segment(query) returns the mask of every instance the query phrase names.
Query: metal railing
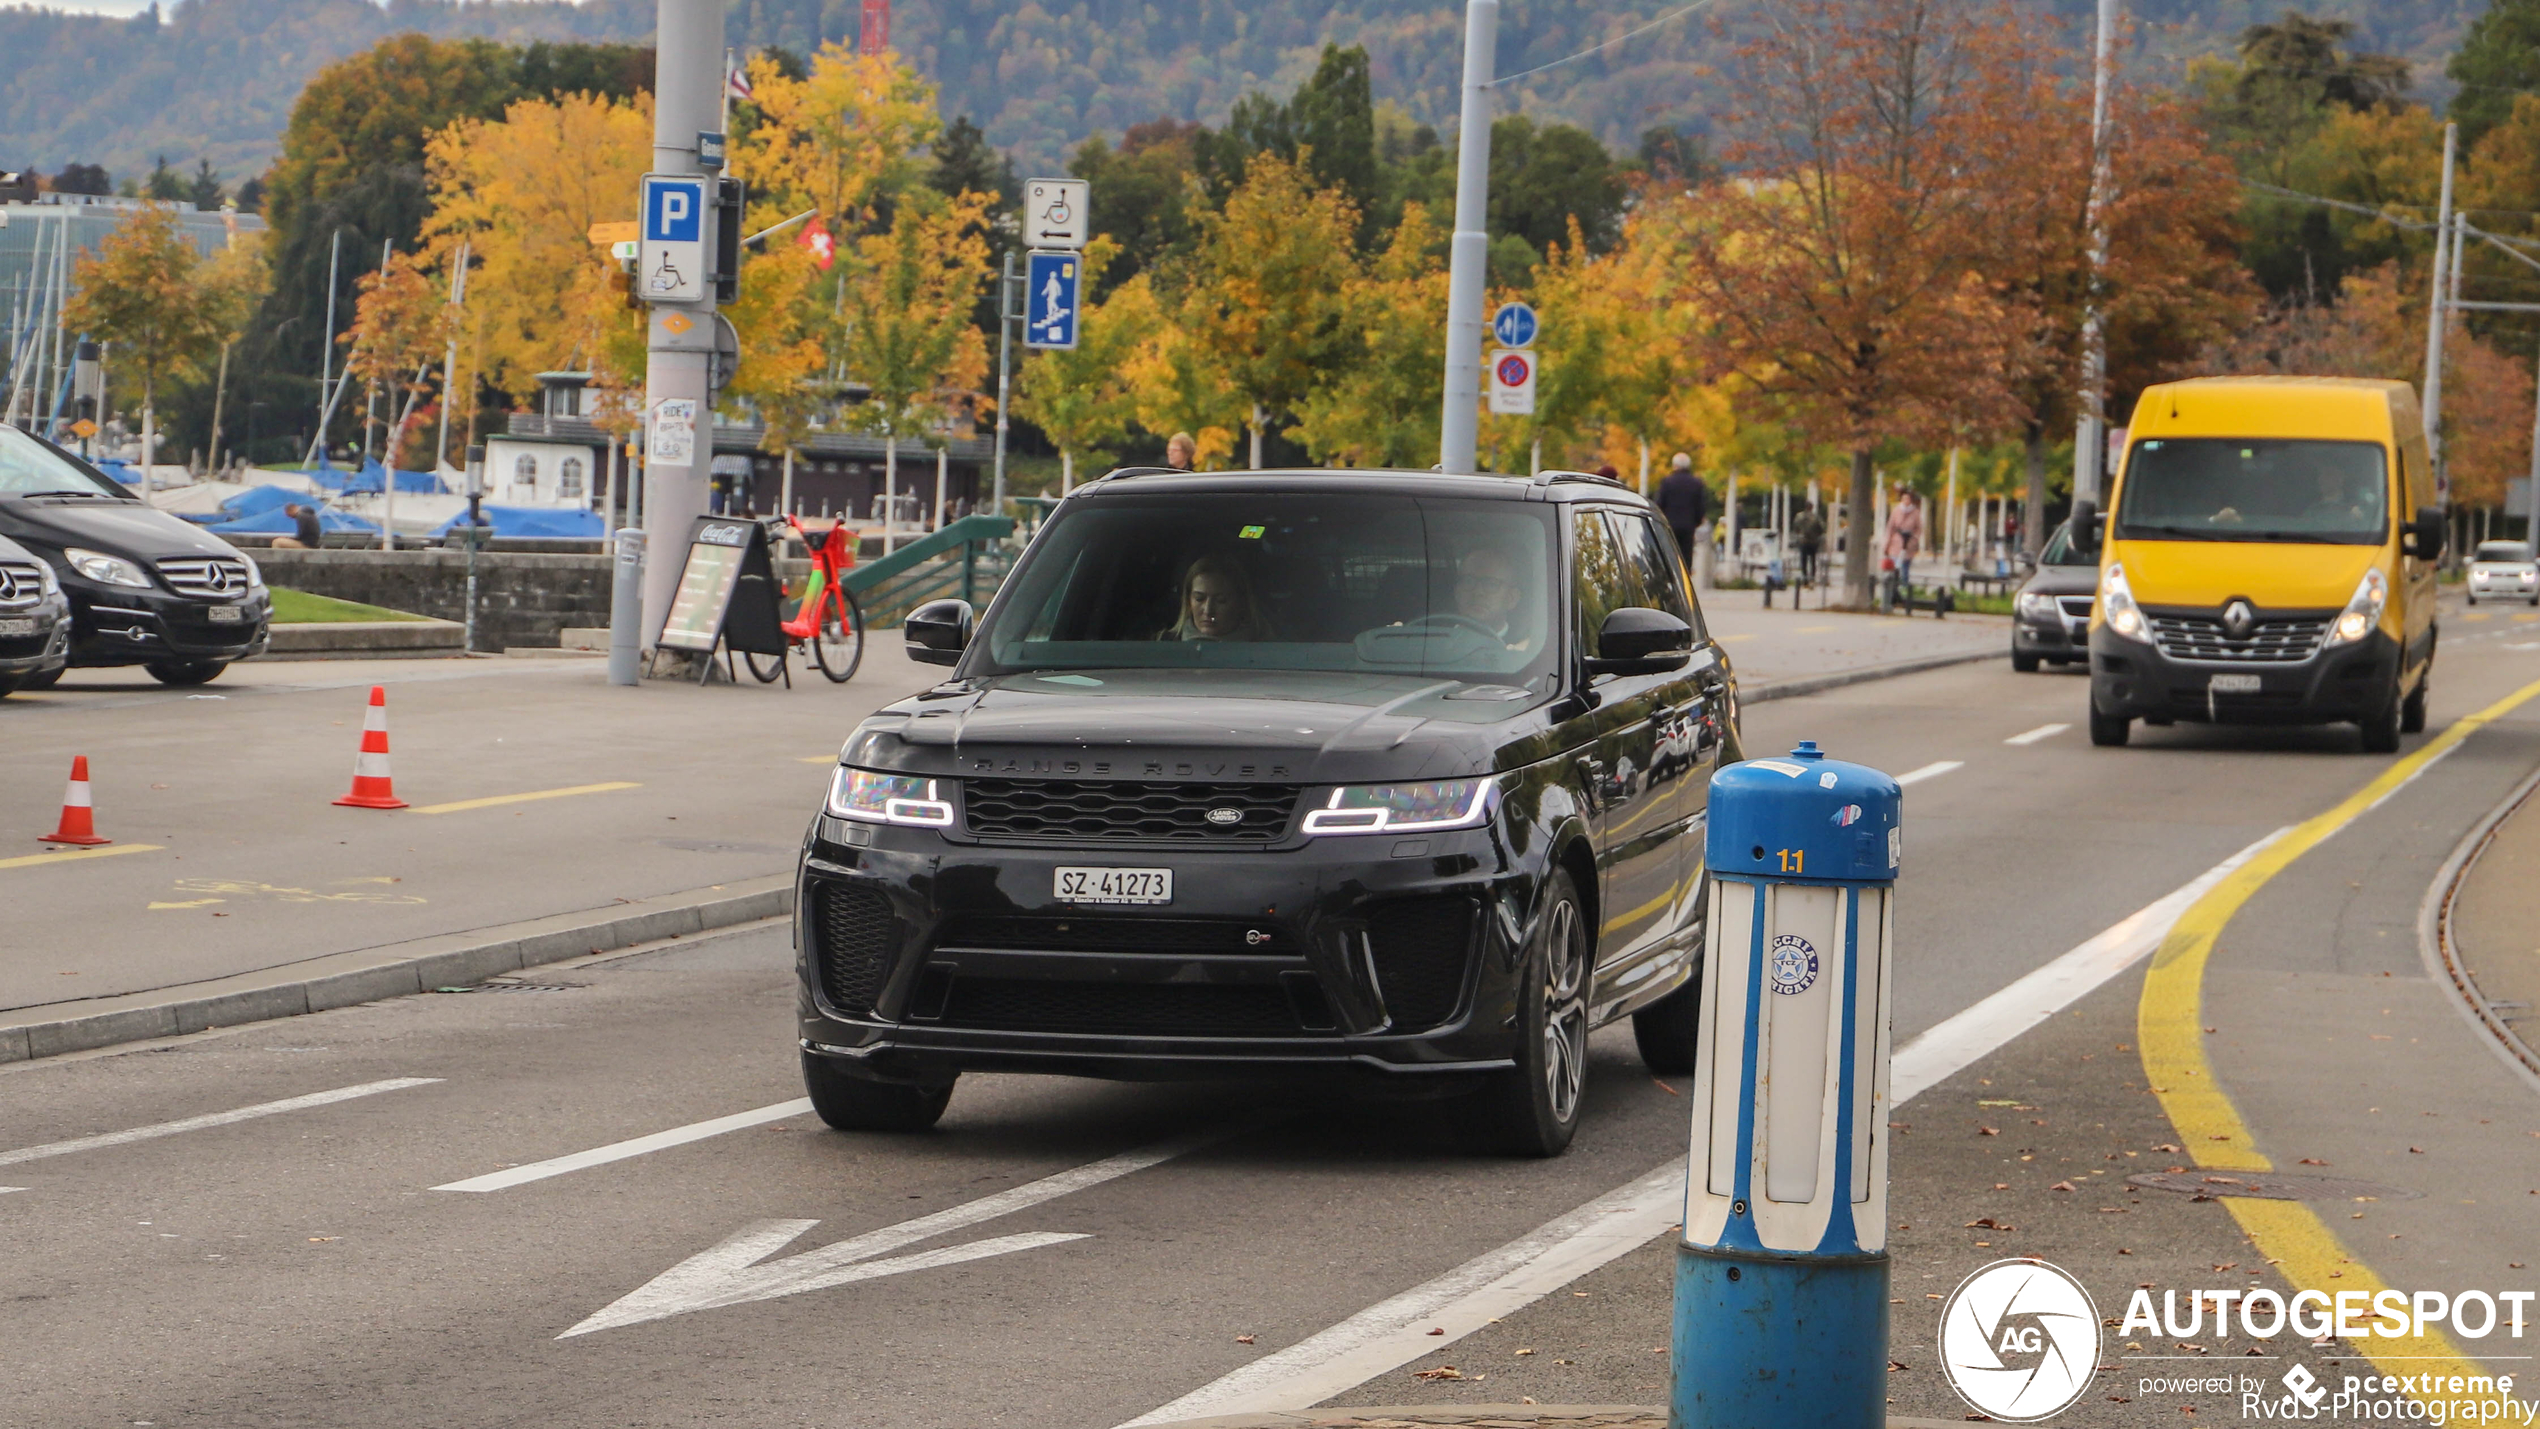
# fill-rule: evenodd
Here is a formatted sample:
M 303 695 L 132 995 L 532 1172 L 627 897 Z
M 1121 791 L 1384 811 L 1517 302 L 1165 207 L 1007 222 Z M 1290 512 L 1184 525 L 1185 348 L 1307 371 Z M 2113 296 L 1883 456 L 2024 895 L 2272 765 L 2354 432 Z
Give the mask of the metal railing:
M 901 623 L 908 611 L 928 600 L 955 595 L 978 606 L 993 595 L 1013 561 L 1008 543 L 1017 523 L 1003 516 L 974 515 L 957 520 L 876 560 L 860 563 L 841 578 L 845 588 L 856 596 L 868 627 L 887 628 Z

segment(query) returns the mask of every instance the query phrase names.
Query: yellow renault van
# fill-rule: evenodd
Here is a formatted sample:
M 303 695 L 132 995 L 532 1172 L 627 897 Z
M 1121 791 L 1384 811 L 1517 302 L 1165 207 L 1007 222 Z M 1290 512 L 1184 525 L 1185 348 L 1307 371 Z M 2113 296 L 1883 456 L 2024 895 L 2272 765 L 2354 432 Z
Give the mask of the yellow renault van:
M 2141 395 L 2107 505 L 2099 590 L 2089 628 L 2091 738 L 2096 745 L 2124 745 L 2133 721 L 2360 725 L 2365 752 L 2395 752 L 2402 733 L 2422 730 L 2436 638 L 2436 570 L 2446 526 L 2435 499 L 2417 397 L 2406 382 L 2334 378 L 2223 378 L 2155 385 Z M 2092 531 L 2101 513 L 2084 504 L 2075 511 L 2075 531 Z

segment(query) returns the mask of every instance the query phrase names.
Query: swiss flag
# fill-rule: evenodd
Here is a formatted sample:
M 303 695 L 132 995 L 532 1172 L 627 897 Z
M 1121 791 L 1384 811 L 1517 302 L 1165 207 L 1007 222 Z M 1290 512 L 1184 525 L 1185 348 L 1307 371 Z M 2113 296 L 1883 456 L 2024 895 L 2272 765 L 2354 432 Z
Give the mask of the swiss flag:
M 821 217 L 815 216 L 806 223 L 798 242 L 811 253 L 818 266 L 825 271 L 831 268 L 834 259 L 835 237 L 827 230 Z

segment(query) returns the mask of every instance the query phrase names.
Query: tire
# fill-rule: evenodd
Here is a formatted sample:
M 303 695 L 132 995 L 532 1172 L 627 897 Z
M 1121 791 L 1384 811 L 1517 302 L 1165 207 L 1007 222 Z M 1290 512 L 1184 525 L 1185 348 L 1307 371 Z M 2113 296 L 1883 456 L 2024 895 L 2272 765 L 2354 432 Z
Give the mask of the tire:
M 776 682 L 785 672 L 786 656 L 763 656 L 754 652 L 744 652 L 744 661 L 756 680 L 763 684 Z
M 1556 870 L 1548 881 L 1537 939 L 1518 969 L 1515 1068 L 1497 1074 L 1470 1099 L 1467 1110 L 1474 1139 L 1486 1149 L 1517 1157 L 1552 1157 L 1566 1150 L 1575 1132 L 1584 1095 L 1588 1028 L 1585 1001 L 1591 952 L 1586 920 L 1568 871 Z
M 2041 662 L 2039 656 L 2020 652 L 2015 649 L 2011 656 L 2011 664 L 2016 672 L 2026 674 L 2039 672 Z
M 2128 743 L 2132 720 L 2128 718 L 2104 714 L 2093 701 L 2089 709 L 2089 732 L 2092 745 L 2102 747 L 2122 747 Z
M 865 635 L 865 621 L 852 593 L 833 586 L 837 592 L 837 601 L 824 595 L 811 643 L 815 660 L 828 679 L 836 684 L 850 680 L 860 665 Z M 843 600 L 846 610 L 843 625 L 838 611 L 838 600 Z
M 2430 669 L 2420 679 L 2416 687 L 2401 702 L 2399 727 L 2402 734 L 2421 734 L 2427 726 L 2430 685 Z
M 1655 1075 L 1691 1075 L 1696 1071 L 1699 1048 L 1698 1028 L 1703 977 L 1698 967 L 1694 975 L 1674 992 L 1633 1014 L 1634 1039 L 1643 1064 Z
M 2404 700 L 2394 678 L 2394 683 L 2383 708 L 2359 721 L 2362 753 L 2374 755 L 2394 754 L 2399 750 L 2404 722 Z
M 24 681 L 24 676 L 19 674 L 0 675 L 0 698 L 4 698 L 18 690 Z
M 831 1128 L 846 1131 L 921 1132 L 932 1128 L 946 1109 L 954 1084 L 928 1087 L 876 1081 L 853 1075 L 821 1057 L 806 1052 L 802 1056 L 804 1082 L 815 1111 Z
M 229 666 L 223 661 L 155 661 L 146 663 L 145 668 L 151 676 L 162 684 L 174 687 L 190 687 L 208 683 L 216 679 Z

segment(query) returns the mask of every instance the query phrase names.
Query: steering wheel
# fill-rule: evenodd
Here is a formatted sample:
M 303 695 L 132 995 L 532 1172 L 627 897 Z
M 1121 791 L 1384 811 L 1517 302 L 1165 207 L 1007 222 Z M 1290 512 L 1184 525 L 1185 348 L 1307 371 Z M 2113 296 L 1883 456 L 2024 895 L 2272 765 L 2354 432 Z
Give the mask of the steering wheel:
M 1449 625 L 1462 628 L 1495 642 L 1503 641 L 1502 635 L 1476 619 L 1454 612 L 1434 612 L 1404 623 L 1407 628 L 1437 625 Z

